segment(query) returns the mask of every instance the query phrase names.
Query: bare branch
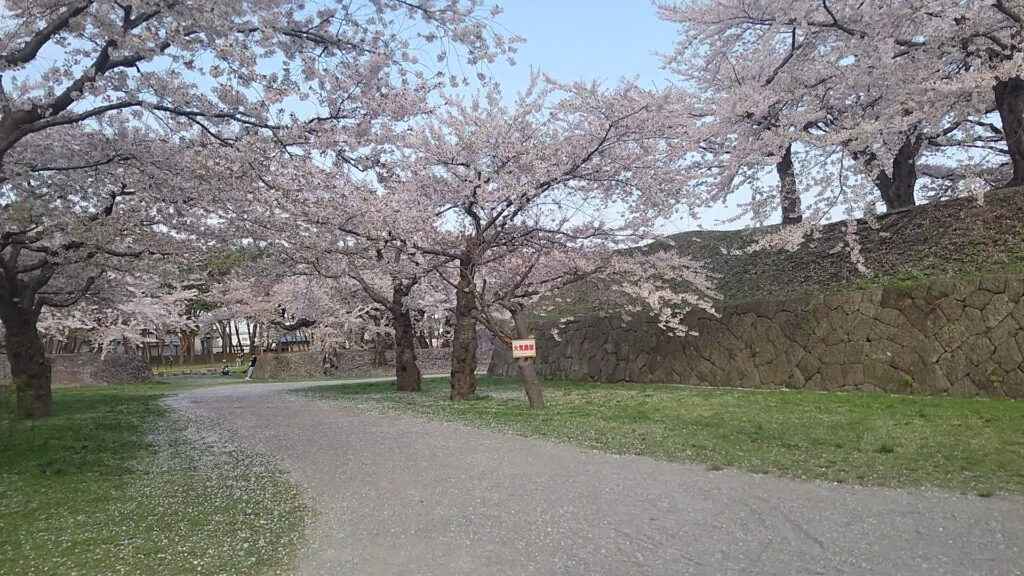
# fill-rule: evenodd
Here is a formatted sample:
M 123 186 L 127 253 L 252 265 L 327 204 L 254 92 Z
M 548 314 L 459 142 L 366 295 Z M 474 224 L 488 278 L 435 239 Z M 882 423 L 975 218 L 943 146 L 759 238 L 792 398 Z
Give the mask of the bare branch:
M 0 55 L 0 60 L 9 65 L 16 65 L 25 64 L 31 61 L 38 55 L 39 51 L 57 35 L 69 26 L 71 20 L 86 11 L 93 2 L 88 1 L 72 3 L 67 9 L 38 31 L 18 50 Z

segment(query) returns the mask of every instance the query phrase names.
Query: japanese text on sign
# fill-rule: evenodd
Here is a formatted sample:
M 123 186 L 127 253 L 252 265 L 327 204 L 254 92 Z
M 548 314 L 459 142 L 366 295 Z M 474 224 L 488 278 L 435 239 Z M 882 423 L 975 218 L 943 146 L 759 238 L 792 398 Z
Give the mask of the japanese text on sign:
M 512 348 L 513 358 L 529 358 L 536 357 L 536 345 L 534 339 L 512 340 Z

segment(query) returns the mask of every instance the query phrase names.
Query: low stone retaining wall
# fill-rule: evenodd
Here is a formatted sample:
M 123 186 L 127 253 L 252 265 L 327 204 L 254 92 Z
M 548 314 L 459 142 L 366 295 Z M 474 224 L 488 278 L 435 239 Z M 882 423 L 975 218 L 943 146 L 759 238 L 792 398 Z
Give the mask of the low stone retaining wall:
M 103 359 L 100 354 L 88 353 L 55 355 L 49 357 L 52 368 L 52 387 L 56 388 L 151 382 L 154 378 L 152 370 L 142 357 L 110 354 Z M 11 378 L 8 360 L 4 357 L 0 357 L 0 382 L 9 382 Z
M 67 354 L 51 356 L 52 372 L 52 387 L 69 387 L 140 383 L 151 382 L 154 378 L 152 369 L 143 357 L 135 356 L 109 354 L 105 357 L 94 353 L 84 353 L 80 354 Z
M 538 371 L 543 378 L 611 382 L 655 382 L 768 389 L 774 388 L 928 394 L 1024 397 L 1024 276 L 993 276 L 937 280 L 923 283 L 776 301 L 752 302 L 725 308 L 718 317 L 699 310 L 689 313 L 685 321 L 698 334 L 681 337 L 666 333 L 652 320 L 612 316 L 587 318 L 569 323 L 552 335 L 553 324 L 538 326 Z M 506 347 L 496 348 L 488 374 L 515 377 L 518 371 Z
M 306 351 L 304 352 L 267 352 L 259 358 L 253 377 L 259 379 L 292 379 L 315 378 L 324 376 L 322 351 Z M 375 352 L 367 350 L 343 350 L 335 353 L 335 360 L 338 366 L 327 375 L 338 377 L 383 376 L 394 375 L 394 351 L 386 352 L 386 365 L 382 366 L 374 364 Z M 441 374 L 451 372 L 451 348 L 446 348 L 417 349 L 417 364 L 423 374 Z M 479 371 L 485 371 L 490 362 L 490 348 L 481 348 L 478 353 Z

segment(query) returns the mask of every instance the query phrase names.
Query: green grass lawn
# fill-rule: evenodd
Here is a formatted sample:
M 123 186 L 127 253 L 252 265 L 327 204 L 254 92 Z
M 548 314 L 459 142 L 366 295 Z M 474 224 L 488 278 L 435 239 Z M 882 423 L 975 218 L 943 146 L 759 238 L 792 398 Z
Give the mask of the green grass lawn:
M 7 417 L 0 424 L 0 574 L 260 574 L 288 572 L 303 541 L 307 513 L 297 490 L 271 462 L 219 437 L 198 433 L 195 421 L 172 414 L 160 401 L 169 386 L 141 386 L 54 390 L 54 418 L 35 422 L 12 423 Z
M 711 469 L 731 468 L 790 477 L 879 486 L 924 486 L 982 495 L 998 493 L 1024 494 L 1024 402 L 965 398 L 888 396 L 879 394 L 850 395 L 799 391 L 762 391 L 635 384 L 617 385 L 565 382 L 545 382 L 546 408 L 538 413 L 529 409 L 517 380 L 480 378 L 479 399 L 461 403 L 448 402 L 448 380 L 427 380 L 423 394 L 392 393 L 393 383 L 343 385 L 305 390 L 300 393 L 326 399 L 341 399 L 403 412 L 528 436 L 535 436 L 613 453 L 642 455 L 674 462 L 700 463 Z

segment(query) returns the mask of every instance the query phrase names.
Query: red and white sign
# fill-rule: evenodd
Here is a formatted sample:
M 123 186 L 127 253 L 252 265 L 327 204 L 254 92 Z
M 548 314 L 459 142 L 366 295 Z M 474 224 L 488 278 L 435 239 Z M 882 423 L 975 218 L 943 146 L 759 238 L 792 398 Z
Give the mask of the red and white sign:
M 513 358 L 531 358 L 536 357 L 536 345 L 534 339 L 526 339 L 522 340 L 512 340 L 512 348 Z

